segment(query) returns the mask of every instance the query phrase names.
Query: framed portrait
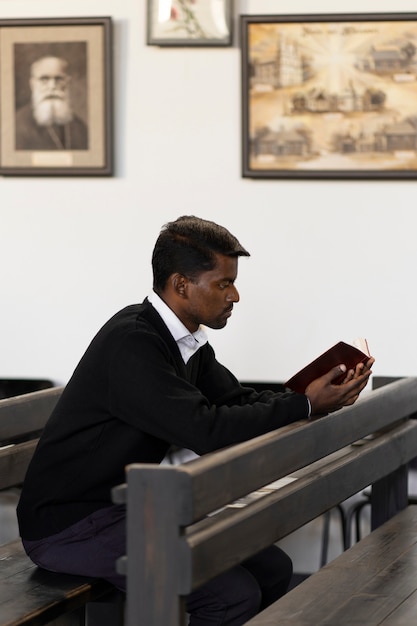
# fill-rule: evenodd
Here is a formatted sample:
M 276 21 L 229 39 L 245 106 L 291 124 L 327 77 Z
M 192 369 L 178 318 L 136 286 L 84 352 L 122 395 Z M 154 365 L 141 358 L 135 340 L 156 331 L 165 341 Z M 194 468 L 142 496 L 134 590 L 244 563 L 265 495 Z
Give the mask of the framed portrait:
M 230 46 L 232 42 L 232 6 L 233 0 L 147 0 L 147 44 L 159 46 Z
M 90 175 L 113 175 L 112 149 L 111 18 L 94 18 L 0 20 L 0 175 Z
M 350 14 L 241 16 L 242 70 L 242 176 L 251 178 L 417 179 L 417 13 L 385 14 Z

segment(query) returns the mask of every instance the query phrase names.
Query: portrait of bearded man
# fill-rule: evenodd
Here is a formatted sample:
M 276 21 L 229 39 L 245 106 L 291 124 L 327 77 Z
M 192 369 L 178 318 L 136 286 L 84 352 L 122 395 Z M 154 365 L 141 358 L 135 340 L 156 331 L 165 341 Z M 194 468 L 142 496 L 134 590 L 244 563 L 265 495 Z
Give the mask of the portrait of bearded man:
M 29 82 L 31 93 L 31 101 L 16 111 L 16 150 L 88 150 L 88 132 L 87 127 L 83 120 L 74 113 L 71 100 L 71 79 L 68 62 L 62 57 L 51 55 L 45 55 L 33 62 L 31 68 Z

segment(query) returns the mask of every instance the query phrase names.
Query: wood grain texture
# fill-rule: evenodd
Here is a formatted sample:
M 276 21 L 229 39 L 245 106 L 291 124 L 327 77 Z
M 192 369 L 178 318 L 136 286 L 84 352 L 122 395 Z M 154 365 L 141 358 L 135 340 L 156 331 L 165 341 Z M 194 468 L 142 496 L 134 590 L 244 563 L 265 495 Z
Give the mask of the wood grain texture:
M 73 613 L 68 623 L 81 624 L 83 610 L 77 615 L 77 610 L 84 607 L 87 602 L 99 598 L 113 590 L 113 586 L 104 581 L 91 578 L 52 573 L 42 570 L 32 563 L 25 553 L 20 540 L 16 540 L 0 547 L 0 622 L 2 626 L 19 626 L 25 624 L 36 626 L 46 624 L 60 616 Z
M 43 428 L 59 398 L 64 387 L 55 387 L 52 388 L 0 400 L 0 445 L 4 445 L 24 440 L 31 434 L 40 432 Z
M 417 506 L 409 506 L 340 556 L 307 579 L 276 603 L 248 622 L 248 626 L 273 626 L 291 624 L 299 626 L 351 626 L 355 624 L 370 626 L 410 626 L 417 622 Z
M 286 475 L 292 474 L 301 468 L 373 433 L 382 431 L 396 421 L 407 418 L 417 410 L 417 380 L 413 378 L 406 378 L 380 388 L 365 396 L 352 406 L 343 409 L 313 422 L 300 421 L 249 441 L 209 454 L 183 466 L 183 471 L 189 474 L 193 482 L 192 508 L 184 508 L 182 520 L 184 524 L 188 524 L 260 487 Z M 222 488 L 211 488 L 212 485 L 222 485 Z
M 372 392 L 354 405 L 314 422 L 302 421 L 250 441 L 208 455 L 177 467 L 134 464 L 127 467 L 127 486 L 115 491 L 116 501 L 128 501 L 128 550 L 124 565 L 128 573 L 128 626 L 178 626 L 184 624 L 182 597 L 217 575 L 288 534 L 365 487 L 375 484 L 375 495 L 372 499 L 374 527 L 380 525 L 407 505 L 407 463 L 417 456 L 417 421 L 410 417 L 417 412 L 417 379 L 403 379 Z M 325 569 L 311 577 L 305 601 L 308 607 L 299 620 L 297 601 L 289 618 L 277 619 L 274 614 L 266 624 L 337 625 L 348 598 L 353 621 L 349 624 L 372 624 L 376 611 L 371 583 L 381 578 L 385 568 L 402 567 L 406 572 L 415 556 L 407 540 L 403 545 L 409 556 L 399 560 L 397 532 L 406 532 L 407 525 L 403 524 L 400 529 L 391 526 L 387 535 L 379 535 L 379 549 L 364 546 L 365 554 L 345 552 L 346 564 L 352 559 L 352 575 L 344 566 L 326 575 Z M 297 480 L 241 508 L 223 508 L 237 499 L 289 474 Z M 405 615 L 412 613 L 413 600 L 402 599 L 397 608 Z M 363 606 L 355 607 L 365 587 Z M 308 611 L 318 605 L 312 619 Z M 375 603 L 383 604 L 383 594 Z M 385 586 L 391 577 L 387 573 Z M 391 590 L 400 593 L 393 584 Z
M 113 586 L 101 580 L 48 572 L 37 567 L 27 556 L 19 539 L 0 546 L 0 626 L 40 626 L 47 624 L 58 626 L 85 626 L 85 605 L 93 600 L 106 597 L 114 590 Z M 0 449 L 0 489 L 5 489 L 22 484 L 29 463 L 38 442 L 37 435 L 42 430 L 62 392 L 62 388 L 53 388 L 10 398 L 0 400 L 0 441 L 9 445 Z M 99 624 L 90 620 L 91 626 Z M 120 622 L 113 621 L 112 625 Z M 106 623 L 101 621 L 100 626 Z

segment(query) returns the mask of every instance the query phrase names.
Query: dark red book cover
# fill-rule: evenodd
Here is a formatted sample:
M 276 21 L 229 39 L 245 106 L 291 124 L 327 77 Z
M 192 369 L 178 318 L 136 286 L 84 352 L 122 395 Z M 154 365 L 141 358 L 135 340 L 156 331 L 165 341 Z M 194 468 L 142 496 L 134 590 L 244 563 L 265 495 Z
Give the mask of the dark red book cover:
M 354 346 L 341 341 L 325 352 L 297 373 L 286 382 L 285 386 L 294 391 L 300 393 L 304 393 L 305 389 L 311 382 L 327 373 L 334 367 L 341 364 L 346 364 L 347 370 L 353 369 L 361 362 L 365 362 L 369 359 L 369 355 L 363 352 Z M 344 380 L 345 372 L 331 382 L 334 384 L 339 384 Z

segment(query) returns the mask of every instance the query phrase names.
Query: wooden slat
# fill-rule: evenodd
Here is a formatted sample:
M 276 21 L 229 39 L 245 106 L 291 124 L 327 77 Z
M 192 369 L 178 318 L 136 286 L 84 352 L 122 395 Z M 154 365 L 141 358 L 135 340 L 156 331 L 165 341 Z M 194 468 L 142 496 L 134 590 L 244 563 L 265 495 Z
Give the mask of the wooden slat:
M 212 517 L 205 522 L 201 531 L 191 532 L 181 539 L 182 546 L 183 568 L 180 584 L 179 593 L 187 593 L 219 574 L 282 538 L 329 509 L 377 480 L 386 473 L 392 472 L 415 456 L 417 448 L 417 423 L 413 421 L 398 426 L 393 430 L 358 447 L 352 447 L 341 454 L 336 454 L 316 471 L 313 464 L 307 475 L 246 507 L 234 510 L 233 514 L 223 518 Z
M 417 619 L 417 591 L 415 591 L 407 597 L 392 613 L 382 621 L 383 626 L 409 626 L 415 623 Z
M 187 503 L 182 515 L 182 523 L 187 524 L 202 518 L 211 511 L 218 509 L 226 504 L 279 478 L 293 473 L 302 467 L 370 434 L 388 427 L 395 420 L 405 418 L 417 412 L 417 378 L 407 378 L 399 380 L 366 395 L 354 405 L 313 422 L 301 421 L 262 436 L 200 458 L 183 466 L 183 471 L 190 475 L 193 493 L 191 503 Z M 221 489 L 212 489 L 211 485 L 222 485 Z M 331 429 L 332 436 L 328 437 Z
M 4 489 L 16 486 L 22 484 L 29 464 L 39 439 L 33 439 L 33 440 L 0 449 L 0 489 Z
M 354 624 L 372 626 L 383 624 L 387 626 L 407 626 L 416 623 L 417 565 L 417 507 L 410 506 L 303 582 L 276 603 L 248 622 L 248 626 L 275 626 L 279 624 L 295 624 L 299 626 L 335 626 L 350 626 Z
M 62 392 L 63 387 L 55 387 L 48 389 L 42 390 L 20 396 L 0 400 L 0 444 L 3 445 L 13 441 L 18 437 L 21 441 L 27 435 L 42 430 L 45 424 L 57 402 Z

